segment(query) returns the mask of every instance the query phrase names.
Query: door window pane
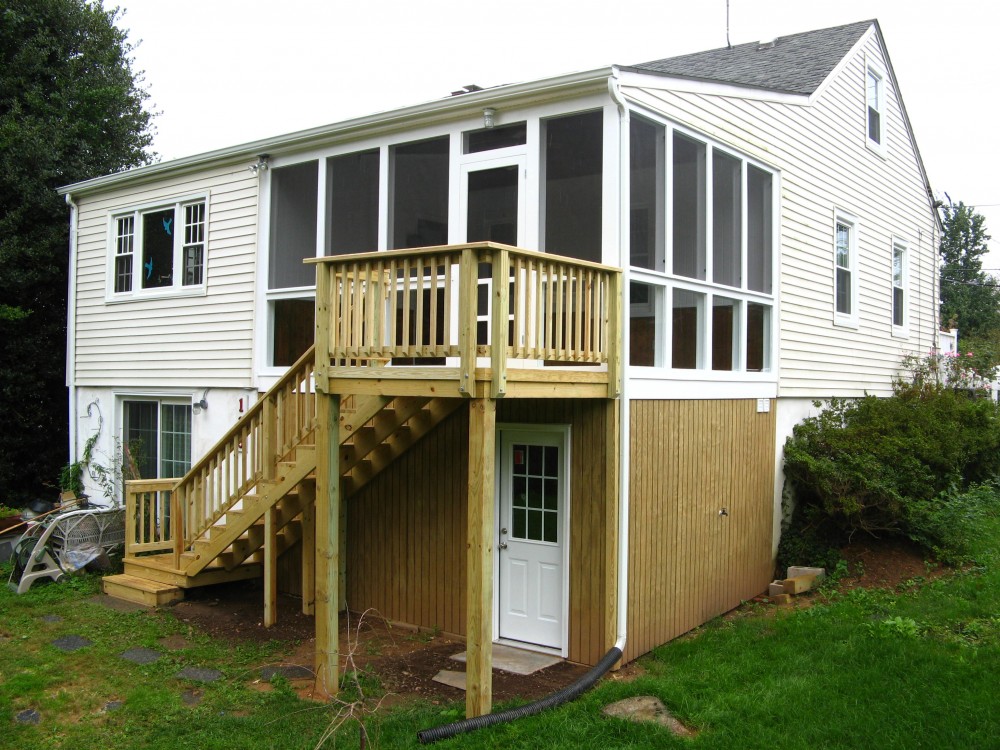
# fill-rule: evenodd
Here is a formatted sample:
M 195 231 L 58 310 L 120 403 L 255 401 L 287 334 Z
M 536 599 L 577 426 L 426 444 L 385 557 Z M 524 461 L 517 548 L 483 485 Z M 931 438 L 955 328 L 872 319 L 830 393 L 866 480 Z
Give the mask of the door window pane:
M 559 505 L 559 447 L 517 443 L 512 445 L 511 478 L 511 537 L 516 539 L 554 543 L 558 543 Z
M 269 288 L 273 289 L 311 286 L 315 284 L 315 271 L 312 266 L 302 263 L 303 259 L 316 257 L 316 233 L 318 189 L 318 161 L 303 163 L 271 170 L 271 211 Z
M 518 201 L 518 186 L 519 168 L 515 165 L 468 172 L 467 242 L 492 241 L 512 245 L 517 245 Z
M 123 448 L 129 452 L 136 466 L 140 478 L 148 479 L 157 478 L 158 458 L 158 403 L 154 401 L 125 401 L 123 417 Z
M 392 229 L 390 249 L 412 248 L 447 244 L 448 238 L 449 146 L 449 138 L 445 136 L 432 139 L 399 145 L 392 148 L 391 154 L 392 192 L 390 225 Z
M 601 262 L 602 216 L 603 119 L 603 112 L 599 110 L 547 120 L 544 125 L 544 252 L 596 262 Z
M 164 478 L 182 478 L 190 468 L 191 443 L 191 409 L 188 405 L 162 404 L 161 409 L 161 444 L 160 448 L 161 458 L 160 476 Z
M 380 157 L 377 149 L 334 157 L 328 160 L 328 203 L 326 254 L 333 255 L 374 251 L 378 249 L 379 178 Z

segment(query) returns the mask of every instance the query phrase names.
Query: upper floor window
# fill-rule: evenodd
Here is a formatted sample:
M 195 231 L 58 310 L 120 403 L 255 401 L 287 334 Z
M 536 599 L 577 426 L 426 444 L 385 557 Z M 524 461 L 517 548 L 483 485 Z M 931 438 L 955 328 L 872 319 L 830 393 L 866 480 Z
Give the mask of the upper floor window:
M 858 317 L 857 298 L 857 220 L 845 214 L 837 213 L 835 220 L 835 245 L 834 249 L 835 263 L 834 291 L 835 303 L 835 323 L 856 326 Z
M 885 148 L 884 95 L 884 81 L 885 77 L 881 70 L 870 62 L 866 67 L 866 126 L 867 142 L 869 147 L 879 152 L 883 152 Z
M 907 308 L 908 298 L 908 275 L 907 270 L 908 250 L 905 242 L 894 239 L 892 249 L 892 326 L 894 335 L 905 335 L 908 322 Z
M 198 288 L 204 286 L 206 234 L 206 202 L 202 200 L 186 201 L 118 214 L 113 218 L 114 248 L 111 271 L 114 295 Z

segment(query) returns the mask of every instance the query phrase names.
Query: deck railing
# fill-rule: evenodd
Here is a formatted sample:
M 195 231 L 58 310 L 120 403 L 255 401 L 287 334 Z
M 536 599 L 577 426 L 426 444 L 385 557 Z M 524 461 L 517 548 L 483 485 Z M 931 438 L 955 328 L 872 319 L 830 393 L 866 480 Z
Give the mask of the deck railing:
M 349 367 L 353 369 L 395 364 L 444 364 L 448 358 L 458 359 L 459 391 L 470 395 L 478 357 L 489 359 L 493 397 L 505 395 L 508 365 L 531 362 L 553 365 L 601 365 L 607 372 L 609 391 L 618 392 L 621 364 L 621 275 L 619 269 L 559 256 L 539 253 L 490 242 L 316 258 L 317 270 L 317 372 L 333 372 L 328 368 Z M 414 373 L 406 377 L 439 377 L 431 372 Z
M 174 547 L 173 531 L 171 519 L 178 517 L 177 510 L 170 507 L 173 501 L 172 490 L 176 483 L 177 479 L 159 479 L 157 480 L 131 480 L 125 482 L 126 508 L 125 525 L 126 523 L 125 548 L 126 556 L 172 551 Z

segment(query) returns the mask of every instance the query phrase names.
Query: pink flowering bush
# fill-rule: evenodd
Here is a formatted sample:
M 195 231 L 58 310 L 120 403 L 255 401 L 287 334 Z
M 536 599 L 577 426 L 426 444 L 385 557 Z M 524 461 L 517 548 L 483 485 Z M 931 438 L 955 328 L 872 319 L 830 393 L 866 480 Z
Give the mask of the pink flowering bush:
M 897 394 L 915 389 L 921 391 L 929 389 L 946 388 L 980 397 L 990 397 L 992 388 L 991 382 L 996 378 L 996 367 L 976 356 L 975 352 L 943 352 L 931 351 L 926 355 L 906 354 L 902 360 L 902 368 L 909 376 L 899 376 L 895 379 L 894 387 Z

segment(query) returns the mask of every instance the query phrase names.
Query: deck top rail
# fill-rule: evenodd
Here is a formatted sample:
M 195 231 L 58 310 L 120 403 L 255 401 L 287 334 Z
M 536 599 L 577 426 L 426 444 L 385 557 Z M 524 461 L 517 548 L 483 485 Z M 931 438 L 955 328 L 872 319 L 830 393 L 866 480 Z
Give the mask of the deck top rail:
M 457 378 L 459 394 L 472 396 L 478 376 L 489 380 L 491 397 L 505 396 L 510 369 L 574 367 L 579 379 L 605 383 L 609 398 L 620 392 L 622 296 L 621 269 L 491 242 L 465 244 L 336 256 L 308 260 L 317 265 L 316 323 L 317 376 L 322 377 L 437 379 Z M 575 378 L 562 373 L 563 381 Z

